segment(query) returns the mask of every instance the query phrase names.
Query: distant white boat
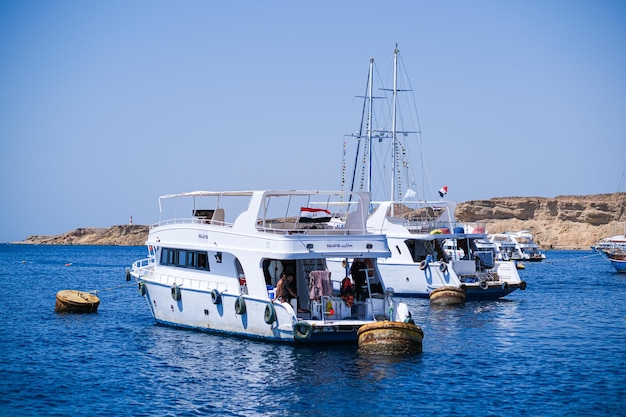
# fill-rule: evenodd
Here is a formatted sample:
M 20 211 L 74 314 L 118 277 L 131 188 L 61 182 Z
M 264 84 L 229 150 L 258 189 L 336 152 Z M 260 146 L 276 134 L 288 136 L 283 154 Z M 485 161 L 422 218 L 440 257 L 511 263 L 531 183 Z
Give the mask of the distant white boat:
M 395 300 L 391 293 L 373 293 L 363 301 L 344 300 L 334 288 L 344 276 L 331 275 L 327 267 L 328 257 L 368 258 L 372 271 L 369 281 L 373 284 L 380 281 L 377 258 L 390 256 L 385 235 L 368 233 L 365 222 L 370 194 L 363 192 L 347 194 L 318 191 L 198 191 L 164 196 L 159 199 L 162 219 L 150 228 L 147 244 L 149 257 L 134 262 L 129 273 L 137 281 L 140 294 L 144 297 L 157 324 L 260 339 L 305 344 L 328 342 L 342 342 L 357 343 L 357 331 L 363 325 L 378 320 L 385 321 L 412 322 L 407 306 Z M 280 302 L 275 297 L 275 284 L 281 272 L 293 276 L 297 297 L 290 302 Z M 327 208 L 334 199 L 355 202 L 343 219 L 344 228 L 330 226 Z M 176 210 L 166 215 L 163 209 L 171 203 Z
M 624 225 L 624 234 L 619 235 L 615 235 L 611 237 L 604 238 L 597 242 L 593 247 L 594 248 L 600 250 L 624 249 L 626 249 L 626 222 Z
M 547 257 L 541 250 L 539 246 L 534 240 L 534 235 L 529 231 L 524 230 L 516 232 L 509 232 L 489 234 L 489 241 L 495 245 L 499 253 L 499 258 L 507 260 L 538 262 L 543 260 Z
M 624 234 L 601 239 L 594 246 L 590 247 L 597 252 L 610 262 L 617 272 L 626 273 L 626 223 L 624 226 Z

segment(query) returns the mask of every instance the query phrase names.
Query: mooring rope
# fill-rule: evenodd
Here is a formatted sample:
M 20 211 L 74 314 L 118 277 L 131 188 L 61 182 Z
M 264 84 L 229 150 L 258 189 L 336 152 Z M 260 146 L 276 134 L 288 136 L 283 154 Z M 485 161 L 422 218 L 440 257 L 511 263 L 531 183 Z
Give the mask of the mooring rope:
M 116 289 L 123 288 L 127 287 L 131 285 L 135 285 L 134 281 L 129 283 L 113 287 L 106 288 L 102 289 L 89 291 L 89 293 L 97 294 L 98 293 L 104 291 L 112 290 Z
M 577 260 L 581 260 L 592 257 L 601 256 L 598 252 L 594 252 L 594 253 L 588 255 L 580 256 L 574 256 L 566 258 L 560 259 L 545 259 L 543 263 L 551 264 L 566 261 Z M 522 260 L 518 261 L 521 262 L 525 262 Z

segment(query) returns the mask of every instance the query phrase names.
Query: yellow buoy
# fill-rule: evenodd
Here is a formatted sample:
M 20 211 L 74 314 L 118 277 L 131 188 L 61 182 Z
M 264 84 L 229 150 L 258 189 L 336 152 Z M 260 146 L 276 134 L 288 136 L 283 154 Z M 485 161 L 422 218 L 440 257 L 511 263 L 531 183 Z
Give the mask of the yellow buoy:
M 100 302 L 98 297 L 92 293 L 75 290 L 61 290 L 56 295 L 55 312 L 92 313 L 96 312 Z

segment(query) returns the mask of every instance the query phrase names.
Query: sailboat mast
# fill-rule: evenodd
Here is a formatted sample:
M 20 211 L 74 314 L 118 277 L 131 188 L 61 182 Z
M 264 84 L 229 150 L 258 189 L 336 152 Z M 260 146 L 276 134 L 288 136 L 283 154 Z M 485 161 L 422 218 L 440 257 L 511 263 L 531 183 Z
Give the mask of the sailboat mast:
M 373 191 L 371 186 L 372 182 L 372 130 L 373 100 L 373 73 L 374 59 L 370 57 L 369 73 L 368 90 L 367 99 L 369 102 L 369 106 L 367 120 L 367 146 L 369 147 L 368 154 L 369 159 L 368 164 L 369 175 L 367 190 L 369 192 Z
M 392 186 L 392 190 L 391 201 L 396 201 L 400 197 L 396 198 L 397 194 L 399 194 L 398 189 L 397 178 L 396 180 L 397 160 L 398 157 L 397 152 L 396 123 L 397 101 L 397 63 L 398 49 L 396 44 L 396 48 L 394 50 L 394 63 L 393 86 L 393 98 L 392 121 L 392 143 L 393 163 Z
M 355 154 L 354 165 L 352 176 L 350 192 L 354 192 L 356 179 L 361 146 L 361 140 L 363 137 L 363 128 L 367 129 L 369 119 L 371 118 L 371 106 L 368 107 L 367 99 L 370 97 L 372 73 L 372 65 L 373 59 L 370 59 L 370 69 L 369 69 L 365 95 L 363 97 L 363 105 L 361 117 L 361 121 L 358 132 L 356 136 L 357 140 L 357 146 Z M 367 173 L 365 171 L 367 168 L 366 164 L 368 151 L 369 151 L 367 143 L 363 147 L 363 168 L 361 171 L 361 186 L 360 190 L 362 190 L 363 182 Z M 352 194 L 350 194 L 349 201 L 352 201 Z M 368 184 L 367 191 L 371 191 Z M 371 184 L 371 175 L 369 175 L 370 182 Z

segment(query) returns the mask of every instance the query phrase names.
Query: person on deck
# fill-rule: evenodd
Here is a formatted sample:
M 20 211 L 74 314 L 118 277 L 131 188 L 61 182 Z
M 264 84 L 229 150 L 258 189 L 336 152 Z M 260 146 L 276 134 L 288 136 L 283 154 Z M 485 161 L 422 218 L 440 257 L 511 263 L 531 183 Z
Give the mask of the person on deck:
M 349 277 L 345 277 L 341 282 L 340 295 L 345 302 L 348 307 L 352 307 L 354 300 L 354 289 L 355 291 L 354 285 Z
M 365 287 L 366 285 L 367 275 L 366 265 L 361 258 L 355 258 L 350 269 L 350 273 L 352 277 L 355 284 L 355 297 L 357 301 L 364 301 L 366 297 L 367 292 Z
M 293 276 L 282 273 L 276 287 L 276 291 L 277 299 L 282 302 L 290 303 L 293 298 L 297 298 L 297 294 L 294 288 L 294 280 Z

